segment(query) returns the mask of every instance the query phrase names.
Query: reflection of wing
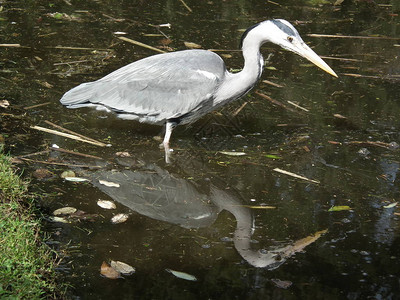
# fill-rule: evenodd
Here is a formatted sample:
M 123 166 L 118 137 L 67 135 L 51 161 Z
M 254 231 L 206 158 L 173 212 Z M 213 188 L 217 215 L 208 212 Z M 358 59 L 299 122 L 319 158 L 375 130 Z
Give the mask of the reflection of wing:
M 145 216 L 190 228 L 195 228 L 208 226 L 214 222 L 219 212 L 217 207 L 208 203 L 206 195 L 199 193 L 194 186 L 183 179 L 177 179 L 164 170 L 157 169 L 156 171 L 135 171 L 125 170 L 121 172 L 97 172 L 92 176 L 94 185 L 107 194 L 116 201 Z M 118 183 L 120 187 L 109 187 L 100 183 L 99 180 L 105 180 L 111 182 Z
M 80 85 L 67 92 L 61 99 L 61 103 L 71 108 L 86 106 L 100 105 L 120 113 L 122 117 L 138 119 L 142 121 L 157 123 L 173 118 L 178 118 L 198 108 L 199 104 L 212 100 L 212 96 L 225 75 L 225 65 L 221 58 L 212 52 L 204 50 L 189 50 L 156 55 L 131 63 L 94 82 L 86 83 Z

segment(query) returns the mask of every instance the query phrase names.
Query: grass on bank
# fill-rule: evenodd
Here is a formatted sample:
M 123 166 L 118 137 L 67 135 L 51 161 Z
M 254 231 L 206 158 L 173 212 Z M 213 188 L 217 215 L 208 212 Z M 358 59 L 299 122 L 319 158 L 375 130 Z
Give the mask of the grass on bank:
M 35 212 L 33 206 L 34 199 L 27 194 L 27 183 L 22 181 L 12 168 L 9 157 L 3 154 L 0 146 L 0 299 L 31 299 L 52 298 L 56 290 L 54 280 L 55 276 L 52 253 L 47 246 L 43 244 L 39 235 L 40 223 L 35 216 Z

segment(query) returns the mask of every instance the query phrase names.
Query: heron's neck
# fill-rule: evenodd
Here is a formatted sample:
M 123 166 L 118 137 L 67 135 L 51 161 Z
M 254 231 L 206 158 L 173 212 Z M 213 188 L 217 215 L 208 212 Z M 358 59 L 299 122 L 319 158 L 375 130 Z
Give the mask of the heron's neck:
M 227 72 L 226 78 L 224 82 L 220 87 L 217 93 L 216 98 L 217 105 L 236 100 L 251 90 L 261 76 L 263 68 L 263 58 L 260 51 L 261 42 L 253 41 L 249 41 L 245 38 L 242 49 L 244 60 L 244 66 L 241 72 L 235 73 L 231 73 Z
M 255 83 L 260 77 L 262 73 L 264 61 L 262 56 L 260 52 L 261 42 L 248 42 L 246 39 L 243 44 L 243 48 L 242 51 L 244 59 L 244 66 L 242 71 L 237 74 L 242 79 L 246 79 Z

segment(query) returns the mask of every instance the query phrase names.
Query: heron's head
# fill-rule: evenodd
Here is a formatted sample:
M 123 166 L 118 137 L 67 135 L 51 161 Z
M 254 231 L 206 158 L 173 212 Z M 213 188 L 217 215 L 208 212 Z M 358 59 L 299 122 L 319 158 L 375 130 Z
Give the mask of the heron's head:
M 253 26 L 246 30 L 242 37 L 241 45 L 243 46 L 243 50 L 246 45 L 246 41 L 260 43 L 271 42 L 280 46 L 285 49 L 293 52 L 307 59 L 314 64 L 334 77 L 338 77 L 336 73 L 306 44 L 302 39 L 294 26 L 287 21 L 282 19 L 274 19 L 270 20 L 264 21 Z

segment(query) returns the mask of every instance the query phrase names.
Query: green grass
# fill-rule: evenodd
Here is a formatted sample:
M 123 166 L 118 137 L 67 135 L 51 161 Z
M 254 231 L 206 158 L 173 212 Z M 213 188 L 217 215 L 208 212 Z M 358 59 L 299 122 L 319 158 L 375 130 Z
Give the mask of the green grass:
M 27 183 L 22 181 L 16 174 L 11 167 L 9 157 L 1 153 L 0 148 L 0 299 L 35 299 L 52 298 L 56 290 L 56 286 L 54 282 L 55 274 L 53 267 L 53 261 L 52 254 L 48 247 L 42 243 L 39 233 L 40 225 L 39 221 L 35 216 L 35 211 L 33 207 L 34 198 L 27 193 Z

